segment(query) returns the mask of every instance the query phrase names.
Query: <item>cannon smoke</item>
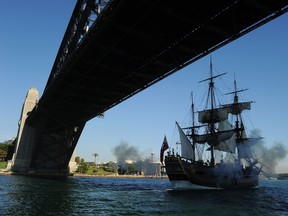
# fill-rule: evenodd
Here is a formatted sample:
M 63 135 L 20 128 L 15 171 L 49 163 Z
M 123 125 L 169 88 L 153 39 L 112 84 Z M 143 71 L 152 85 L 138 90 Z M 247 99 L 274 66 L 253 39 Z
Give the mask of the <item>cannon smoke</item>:
M 112 151 L 118 162 L 124 162 L 127 160 L 131 160 L 136 161 L 141 160 L 141 157 L 138 148 L 137 148 L 133 146 L 129 146 L 129 144 L 123 141 L 121 143 L 112 149 Z
M 275 173 L 275 169 L 279 162 L 279 161 L 284 160 L 288 153 L 287 147 L 282 143 L 280 142 L 275 142 L 271 147 L 267 147 L 265 142 L 261 139 L 253 148 L 257 157 L 259 162 L 263 165 L 262 170 L 265 174 L 271 175 Z M 260 136 L 260 132 L 259 130 L 255 130 L 253 131 L 252 132 L 251 137 L 262 137 Z

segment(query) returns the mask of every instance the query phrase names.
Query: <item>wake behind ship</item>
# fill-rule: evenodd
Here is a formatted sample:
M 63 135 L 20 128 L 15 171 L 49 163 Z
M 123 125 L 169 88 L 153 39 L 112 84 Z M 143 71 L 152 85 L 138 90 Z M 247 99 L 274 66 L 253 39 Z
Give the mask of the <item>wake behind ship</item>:
M 169 151 L 165 158 L 165 162 L 166 172 L 175 189 L 187 189 L 203 187 L 232 189 L 241 188 L 252 188 L 258 186 L 258 179 L 261 168 L 251 149 L 261 138 L 247 138 L 244 122 L 242 118 L 242 112 L 250 110 L 252 101 L 244 102 L 239 102 L 238 94 L 248 89 L 237 90 L 236 80 L 234 80 L 234 91 L 226 95 L 233 95 L 233 103 L 227 104 L 217 105 L 214 90 L 214 80 L 219 77 L 225 74 L 213 75 L 212 63 L 210 61 L 210 77 L 199 82 L 208 82 L 208 94 L 207 105 L 205 109 L 195 112 L 194 103 L 192 99 L 192 125 L 182 129 L 176 121 L 176 123 L 179 133 L 181 148 L 181 155 Z M 162 161 L 164 150 L 168 148 L 163 149 L 164 145 L 162 145 L 161 154 L 162 152 Z M 198 114 L 198 123 L 195 122 L 195 115 Z

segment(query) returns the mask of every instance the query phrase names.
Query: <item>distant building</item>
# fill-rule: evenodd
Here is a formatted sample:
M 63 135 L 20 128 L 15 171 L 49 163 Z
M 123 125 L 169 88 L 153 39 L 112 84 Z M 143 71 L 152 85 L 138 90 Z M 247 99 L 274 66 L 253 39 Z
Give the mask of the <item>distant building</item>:
M 138 174 L 148 176 L 158 177 L 161 176 L 161 164 L 158 162 L 153 161 L 149 159 L 148 159 L 144 161 L 137 161 L 129 160 L 125 160 L 125 162 L 119 162 L 117 163 L 120 169 L 120 170 L 128 172 L 128 167 L 132 167 L 130 166 L 133 165 Z M 122 174 L 124 174 L 123 172 Z
M 145 176 L 153 176 L 157 177 L 161 176 L 161 167 L 159 162 L 155 162 L 147 160 L 146 160 L 144 164 L 143 171 Z

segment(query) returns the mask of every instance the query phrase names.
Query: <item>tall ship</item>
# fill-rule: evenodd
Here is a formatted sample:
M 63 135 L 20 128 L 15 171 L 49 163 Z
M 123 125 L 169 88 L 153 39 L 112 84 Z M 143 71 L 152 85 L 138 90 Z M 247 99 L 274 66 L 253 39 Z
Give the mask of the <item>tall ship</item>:
M 234 81 L 234 91 L 225 95 L 233 95 L 233 99 L 232 103 L 224 104 L 217 104 L 214 89 L 214 81 L 225 74 L 213 75 L 212 63 L 210 60 L 210 77 L 198 83 L 208 82 L 208 95 L 205 109 L 195 112 L 194 103 L 192 98 L 192 125 L 183 128 L 176 122 L 179 133 L 181 152 L 180 154 L 169 151 L 164 160 L 166 172 L 175 189 L 212 188 L 234 189 L 241 188 L 252 188 L 258 186 L 258 178 L 262 168 L 253 154 L 252 148 L 262 138 L 248 138 L 246 132 L 244 122 L 242 118 L 242 113 L 251 109 L 251 105 L 254 101 L 239 102 L 238 93 L 248 90 L 246 89 L 238 90 L 235 78 Z M 167 141 L 165 137 L 162 147 L 160 157 L 163 162 L 163 154 L 168 145 Z M 198 121 L 194 120 L 198 115 Z

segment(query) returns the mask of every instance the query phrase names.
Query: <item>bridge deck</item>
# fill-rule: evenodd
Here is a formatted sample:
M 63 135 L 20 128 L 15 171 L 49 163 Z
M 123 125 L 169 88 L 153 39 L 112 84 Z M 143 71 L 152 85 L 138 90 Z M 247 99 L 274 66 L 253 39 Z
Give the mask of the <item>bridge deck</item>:
M 287 1 L 261 1 L 257 0 L 237 1 L 233 0 L 211 1 L 182 1 L 180 5 L 174 1 L 147 0 L 137 1 L 123 0 L 119 1 L 112 1 L 108 10 L 105 10 L 99 20 L 64 66 L 59 76 L 40 99 L 39 108 L 49 111 L 49 115 L 65 122 L 80 122 L 89 120 L 131 96 L 216 49 L 248 32 L 259 25 L 283 13 L 283 8 L 287 7 Z

